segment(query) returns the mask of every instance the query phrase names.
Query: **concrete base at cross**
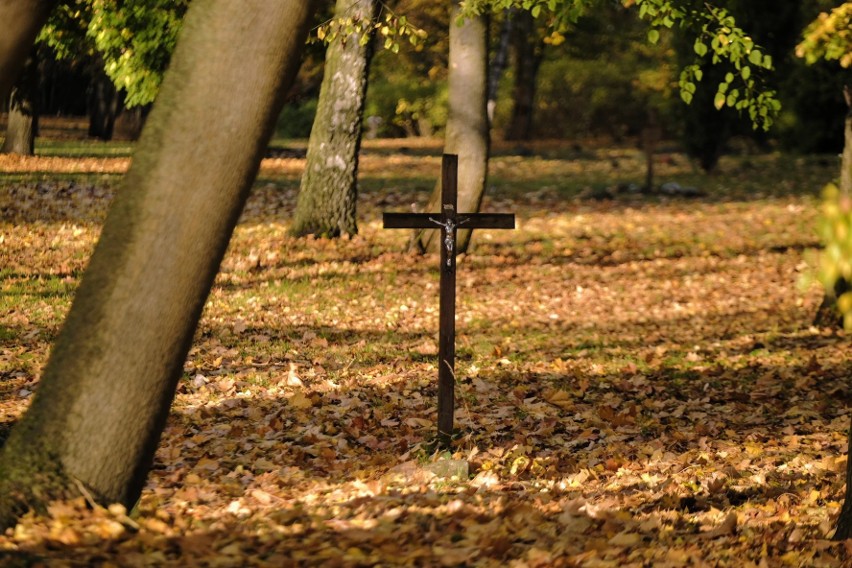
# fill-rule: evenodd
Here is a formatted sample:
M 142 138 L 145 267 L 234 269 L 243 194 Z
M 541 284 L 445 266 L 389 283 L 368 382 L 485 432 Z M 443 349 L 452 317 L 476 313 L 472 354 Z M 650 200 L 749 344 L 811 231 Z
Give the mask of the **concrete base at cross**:
M 423 468 L 441 478 L 456 478 L 460 480 L 466 480 L 469 476 L 469 465 L 466 460 L 448 459 L 439 459 L 441 460 L 424 465 Z

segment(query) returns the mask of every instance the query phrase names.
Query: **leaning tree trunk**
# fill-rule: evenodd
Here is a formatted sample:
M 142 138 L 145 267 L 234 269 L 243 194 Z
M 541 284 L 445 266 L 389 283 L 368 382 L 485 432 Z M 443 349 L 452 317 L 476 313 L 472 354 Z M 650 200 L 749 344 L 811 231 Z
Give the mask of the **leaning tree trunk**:
M 515 80 L 513 92 L 513 108 L 510 123 L 504 136 L 505 140 L 529 140 L 532 135 L 532 130 L 537 77 L 543 56 L 537 33 L 535 20 L 528 10 L 521 10 L 518 14 L 515 29 Z
M 837 306 L 837 299 L 843 294 L 850 291 L 850 284 L 842 278 L 837 280 L 833 291 L 826 291 L 821 304 L 818 308 L 814 320 L 814 325 L 821 327 L 830 327 L 838 329 L 843 328 L 843 318 Z M 848 109 L 845 119 L 845 139 L 841 162 L 840 190 L 842 194 L 847 196 L 852 195 L 852 89 L 848 86 L 843 89 Z
M 242 0 L 194 0 L 189 9 L 179 42 L 156 105 L 145 128 L 131 167 L 105 221 L 103 232 L 50 357 L 33 403 L 19 424 L 15 426 L 0 455 L 0 526 L 7 526 L 27 508 L 41 508 L 48 499 L 73 495 L 79 483 L 101 503 L 118 502 L 130 507 L 138 499 L 160 437 L 193 334 L 220 263 L 255 176 L 283 97 L 295 74 L 314 3 L 301 0 Z
M 458 213 L 479 212 L 486 184 L 489 149 L 489 132 L 486 106 L 487 100 L 487 23 L 484 17 L 466 18 L 461 25 L 457 24 L 460 10 L 459 1 L 453 0 L 451 10 L 450 25 L 448 118 L 446 128 L 444 153 L 459 155 L 458 178 Z M 435 229 L 415 234 L 413 244 L 422 252 L 427 251 L 438 233 Z M 457 236 L 457 252 L 467 251 L 471 236 L 471 230 L 459 230 Z M 430 198 L 427 211 L 438 211 L 441 198 L 440 182 Z
M 848 196 L 852 191 L 852 89 L 848 86 L 843 90 L 849 110 L 845 120 L 845 144 L 842 158 L 841 183 L 841 191 Z M 838 520 L 834 539 L 839 540 L 852 539 L 852 460 L 847 459 L 846 483 L 846 492 L 843 506 Z M 836 282 L 831 308 L 836 321 L 839 317 L 841 327 L 843 319 L 838 316 L 839 312 L 836 306 L 836 299 L 842 293 L 849 291 L 849 283 L 844 280 Z M 852 448 L 852 424 L 848 434 L 847 454 Z
M 343 234 L 353 235 L 357 233 L 356 211 L 358 156 L 361 140 L 363 108 L 367 86 L 368 67 L 372 52 L 372 41 L 362 41 L 358 33 L 335 38 L 327 48 L 325 67 L 316 116 L 312 128 L 307 155 L 307 160 L 290 234 L 297 236 L 315 235 L 329 237 L 338 237 Z M 377 0 L 336 0 L 335 17 L 370 23 L 376 16 L 379 5 Z M 366 33 L 372 35 L 371 25 Z
M 35 139 L 38 126 L 38 115 L 37 102 L 39 78 L 37 57 L 35 48 L 33 48 L 17 81 L 11 92 L 9 104 L 8 121 L 3 145 L 0 149 L 0 153 L 27 155 L 34 155 Z
M 0 100 L 5 100 L 16 81 L 38 33 L 56 2 L 55 0 L 0 0 Z

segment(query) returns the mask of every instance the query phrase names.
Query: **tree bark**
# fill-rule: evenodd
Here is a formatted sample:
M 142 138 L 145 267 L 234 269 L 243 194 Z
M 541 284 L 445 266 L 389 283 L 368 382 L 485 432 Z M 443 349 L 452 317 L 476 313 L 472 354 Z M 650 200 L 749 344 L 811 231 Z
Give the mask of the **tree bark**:
M 448 116 L 446 128 L 444 153 L 459 155 L 458 178 L 458 213 L 479 212 L 486 185 L 489 150 L 489 132 L 487 112 L 487 22 L 485 17 L 466 18 L 461 26 L 457 24 L 460 12 L 459 3 L 454 0 L 451 7 L 450 26 L 449 71 L 448 77 L 449 87 Z M 428 250 L 440 233 L 434 230 L 415 233 L 413 245 L 422 252 Z M 471 236 L 471 230 L 459 230 L 457 234 L 457 252 L 462 253 L 467 251 Z M 427 211 L 438 211 L 441 200 L 440 181 L 427 204 Z
M 543 57 L 541 46 L 535 27 L 535 20 L 528 10 L 521 10 L 517 15 L 514 49 L 515 53 L 515 80 L 513 92 L 513 98 L 514 104 L 510 124 L 504 137 L 507 140 L 527 141 L 531 139 L 532 132 L 537 76 Z
M 834 537 L 834 540 L 844 540 L 852 538 L 852 465 L 847 460 L 846 479 L 846 490 L 844 502 L 837 523 Z M 848 448 L 852 450 L 852 425 L 847 436 Z
M 852 193 L 852 89 L 848 86 L 843 90 L 849 110 L 845 119 L 845 141 L 841 169 L 841 192 L 848 196 Z M 847 459 L 846 482 L 846 490 L 844 502 L 838 521 L 834 538 L 838 540 L 852 539 L 852 460 Z M 836 299 L 843 293 L 849 291 L 849 283 L 841 279 L 835 285 L 835 295 L 831 298 L 832 304 L 831 308 L 836 322 L 839 318 L 839 324 L 842 328 L 843 322 L 836 305 Z M 848 434 L 847 454 L 852 450 L 852 424 Z M 830 299 L 828 294 L 822 303 L 824 304 Z
M 0 100 L 5 100 L 16 81 L 38 33 L 56 2 L 55 0 L 0 0 Z
M 326 50 L 325 69 L 315 118 L 308 147 L 308 154 L 290 234 L 297 237 L 312 235 L 335 238 L 343 234 L 354 235 L 358 230 L 355 212 L 358 195 L 358 152 L 360 148 L 364 100 L 367 90 L 367 73 L 372 53 L 372 41 L 361 44 L 361 34 L 335 37 Z M 336 18 L 351 18 L 356 22 L 370 22 L 377 16 L 379 5 L 378 0 L 337 0 L 334 13 Z M 367 32 L 372 39 L 372 28 Z
M 79 483 L 101 503 L 119 502 L 129 507 L 138 499 L 164 425 L 200 314 L 256 173 L 285 94 L 297 68 L 314 2 L 299 0 L 265 1 L 195 0 L 190 6 L 172 63 L 123 185 L 109 211 L 101 237 L 49 359 L 31 407 L 13 431 L 0 453 L 0 526 L 8 526 L 28 508 L 41 509 L 49 499 L 78 494 Z
M 826 292 L 814 318 L 814 325 L 820 327 L 828 327 L 838 329 L 843 329 L 843 317 L 840 313 L 837 306 L 837 299 L 843 294 L 850 291 L 850 284 L 841 277 L 835 284 L 833 291 Z M 844 139 L 844 147 L 841 160 L 840 191 L 844 195 L 852 195 L 852 89 L 848 85 L 844 90 L 848 111 L 845 118 Z
M 8 121 L 3 145 L 0 149 L 0 153 L 27 155 L 33 155 L 38 124 L 38 104 L 37 106 L 39 78 L 37 53 L 33 47 L 17 82 L 10 93 Z

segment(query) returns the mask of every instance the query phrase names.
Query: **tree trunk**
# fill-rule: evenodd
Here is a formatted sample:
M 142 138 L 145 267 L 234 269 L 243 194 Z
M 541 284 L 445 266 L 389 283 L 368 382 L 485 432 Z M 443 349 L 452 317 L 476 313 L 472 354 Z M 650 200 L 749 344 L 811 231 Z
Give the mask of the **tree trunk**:
M 489 149 L 489 132 L 486 106 L 487 92 L 487 23 L 484 17 L 466 18 L 461 26 L 457 24 L 460 9 L 458 1 L 453 0 L 450 19 L 449 88 L 448 115 L 446 128 L 444 153 L 459 155 L 458 178 L 458 213 L 479 212 L 486 184 Z M 439 231 L 430 230 L 415 234 L 413 243 L 422 253 L 429 249 Z M 471 230 L 459 230 L 457 234 L 457 252 L 466 252 L 471 238 Z M 427 211 L 438 212 L 441 198 L 440 181 L 429 201 Z
M 37 103 L 39 79 L 38 62 L 35 48 L 33 48 L 17 81 L 11 92 L 7 127 L 3 145 L 0 149 L 0 153 L 27 155 L 33 155 L 38 124 L 38 107 Z
M 843 90 L 849 110 L 845 119 L 845 142 L 841 167 L 841 192 L 848 196 L 852 191 L 852 89 L 848 86 Z M 852 539 L 852 460 L 847 459 L 846 482 L 846 490 L 844 502 L 838 521 L 834 538 L 838 540 Z M 849 283 L 844 280 L 839 280 L 835 285 L 835 295 L 831 298 L 832 304 L 831 308 L 834 315 L 835 323 L 839 319 L 839 324 L 842 328 L 843 322 L 836 305 L 836 299 L 843 293 L 849 291 Z M 847 455 L 852 449 L 852 424 L 848 434 Z M 829 300 L 828 295 L 822 304 Z
M 834 540 L 844 540 L 852 538 L 852 463 L 847 459 L 846 480 L 846 490 L 844 502 L 837 523 L 834 537 Z M 851 425 L 847 436 L 848 448 L 852 450 L 852 427 Z
M 543 58 L 540 42 L 536 30 L 535 20 L 528 10 L 520 10 L 517 16 L 514 47 L 515 53 L 515 81 L 513 93 L 514 104 L 510 124 L 504 137 L 507 140 L 516 140 L 521 141 L 530 140 L 532 133 L 534 103 L 538 70 Z
M 0 64 L 0 100 L 5 100 L 16 81 L 38 33 L 56 2 L 55 0 L 0 0 Z
M 837 299 L 844 293 L 850 291 L 849 283 L 841 277 L 835 284 L 833 292 L 826 292 L 814 318 L 814 325 L 820 327 L 829 327 L 837 329 L 843 329 L 843 318 L 837 306 Z M 852 89 L 848 85 L 844 90 L 844 95 L 847 103 L 848 111 L 845 118 L 844 139 L 844 147 L 841 162 L 840 190 L 843 195 L 852 195 Z
M 372 53 L 372 40 L 362 44 L 360 34 L 336 37 L 328 46 L 323 81 L 308 148 L 306 168 L 303 175 L 292 227 L 289 232 L 295 236 L 315 235 L 335 238 L 344 234 L 353 235 L 357 233 L 356 211 L 358 156 L 361 141 L 363 109 L 367 87 L 368 68 Z M 376 17 L 379 5 L 377 0 L 337 0 L 335 14 L 337 18 L 350 18 L 357 22 L 370 22 Z
M 106 74 L 102 67 L 103 62 L 98 59 L 93 66 L 91 82 L 88 91 L 88 98 L 87 102 L 89 119 L 88 137 L 107 141 L 113 138 L 114 127 L 119 108 L 119 95 L 112 81 Z
M 644 187 L 644 191 L 649 192 L 653 192 L 654 188 L 654 158 L 657 145 L 662 135 L 656 111 L 652 109 L 648 109 L 648 121 L 642 131 L 641 138 L 641 146 L 646 158 L 646 174 Z
M 9 526 L 25 509 L 42 507 L 49 499 L 73 495 L 79 483 L 101 503 L 119 502 L 129 507 L 138 499 L 160 437 L 193 334 L 218 268 L 259 166 L 283 98 L 297 68 L 314 2 L 299 0 L 264 1 L 194 0 L 189 8 L 179 42 L 154 109 L 146 125 L 130 169 L 104 223 L 103 232 L 51 354 L 30 409 L 12 432 L 0 454 L 0 526 Z
M 826 291 L 814 317 L 813 326 L 824 328 L 842 329 L 844 324 L 844 319 L 837 306 L 837 299 L 843 294 L 849 291 L 849 285 L 844 278 L 839 278 L 835 283 L 833 292 Z
M 507 64 L 511 39 L 513 24 L 513 18 L 518 9 L 506 9 L 503 13 L 503 19 L 500 26 L 499 41 L 496 51 L 489 67 L 488 74 L 487 113 L 490 127 L 493 123 L 497 100 L 500 80 Z
M 113 138 L 117 137 L 122 139 L 136 141 L 141 134 L 150 105 L 136 106 L 129 109 L 126 108 L 119 112 L 114 125 Z

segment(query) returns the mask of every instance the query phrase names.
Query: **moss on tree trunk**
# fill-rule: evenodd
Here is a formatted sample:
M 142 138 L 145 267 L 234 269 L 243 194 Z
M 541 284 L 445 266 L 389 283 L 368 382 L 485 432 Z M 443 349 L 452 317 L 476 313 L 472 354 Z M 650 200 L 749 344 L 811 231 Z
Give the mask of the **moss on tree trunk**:
M 2 448 L 2 456 L 14 456 L 14 460 L 6 458 L 0 462 L 0 527 L 4 528 L 13 525 L 17 518 L 31 509 L 42 512 L 45 504 L 50 501 L 78 495 L 73 486 L 73 480 L 65 473 L 61 458 L 61 448 L 57 447 L 56 441 L 61 440 L 60 432 L 53 432 L 51 436 L 46 436 L 39 432 L 28 432 L 33 421 L 15 426 L 16 435 L 11 437 Z
M 317 111 L 310 137 L 306 166 L 290 231 L 293 236 L 315 235 L 329 237 L 337 237 L 343 234 L 353 235 L 357 233 L 356 211 L 358 158 L 362 128 L 362 117 L 367 84 L 368 67 L 371 55 L 371 42 L 362 45 L 359 33 L 347 36 L 341 35 L 332 41 L 327 48 L 324 75 Z M 352 19 L 357 22 L 371 21 L 375 17 L 378 7 L 378 0 L 338 0 L 335 11 L 336 17 Z
M 172 63 L 141 139 L 131 167 L 107 216 L 101 237 L 49 359 L 33 403 L 0 452 L 0 521 L 7 526 L 23 509 L 39 507 L 52 498 L 64 496 L 79 483 L 101 503 L 119 502 L 129 507 L 138 499 L 162 432 L 197 322 L 254 178 L 285 93 L 298 66 L 313 3 L 300 0 L 263 1 L 195 0 L 189 10 Z

